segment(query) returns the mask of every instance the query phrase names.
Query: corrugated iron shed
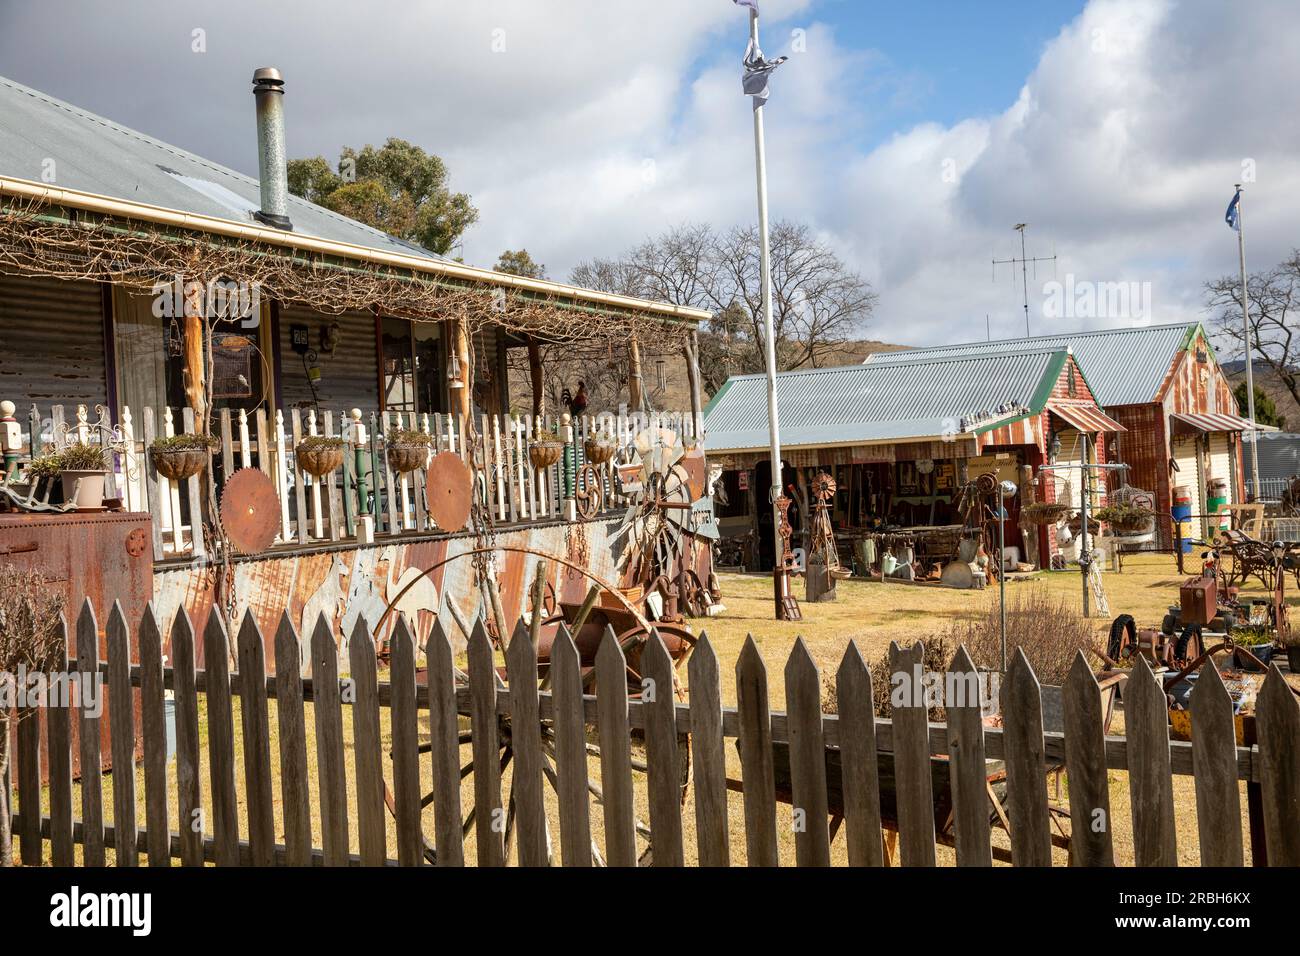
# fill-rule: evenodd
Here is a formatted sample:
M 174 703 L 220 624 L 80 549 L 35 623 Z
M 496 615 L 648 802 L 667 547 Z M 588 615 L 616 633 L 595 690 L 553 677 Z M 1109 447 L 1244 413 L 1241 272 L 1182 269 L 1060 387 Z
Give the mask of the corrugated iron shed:
M 1284 479 L 1300 473 L 1300 434 L 1281 432 L 1262 432 L 1257 435 L 1260 475 L 1263 480 Z M 1248 481 L 1252 480 L 1251 457 L 1248 451 L 1243 457 Z
M 1007 402 L 1041 412 L 1068 356 L 1068 350 L 1041 350 L 940 358 L 926 362 L 878 361 L 861 365 L 784 372 L 776 375 L 782 445 L 790 448 L 943 438 L 957 432 L 962 418 L 995 412 Z M 709 452 L 736 451 L 766 447 L 769 441 L 765 375 L 731 376 L 704 411 Z M 985 415 L 980 427 L 989 425 Z
M 1099 404 L 1105 407 L 1157 401 L 1159 392 L 1176 356 L 1188 347 L 1200 327 L 1199 323 L 1177 323 L 1131 328 L 1082 332 L 921 348 L 869 355 L 863 364 L 918 362 L 927 363 L 940 359 L 1036 349 L 1070 349 L 1086 375 Z

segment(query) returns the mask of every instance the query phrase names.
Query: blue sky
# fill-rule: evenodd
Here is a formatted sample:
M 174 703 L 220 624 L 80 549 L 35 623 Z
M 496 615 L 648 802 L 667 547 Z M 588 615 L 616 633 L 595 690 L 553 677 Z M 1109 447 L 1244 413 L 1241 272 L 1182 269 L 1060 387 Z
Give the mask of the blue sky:
M 776 75 L 767 120 L 772 215 L 808 223 L 880 296 L 865 336 L 919 345 L 982 338 L 986 313 L 995 336 L 1022 333 L 1021 294 L 1007 271 L 992 280 L 989 260 L 1020 252 L 1012 224 L 1029 221 L 1030 254 L 1059 254 L 1056 277 L 1082 283 L 1127 283 L 1140 294 L 1141 308 L 1124 314 L 1044 315 L 1046 269 L 1029 288 L 1034 333 L 1206 318 L 1203 284 L 1237 269 L 1234 235 L 1221 220 L 1234 183 L 1249 175 L 1246 204 L 1251 268 L 1274 266 L 1300 244 L 1300 112 L 1293 103 L 1300 84 L 1300 26 L 1292 0 L 1252 0 L 1248 18 L 1229 0 L 1044 0 L 864 2 L 853 0 L 763 0 L 765 53 L 784 53 L 797 29 L 805 45 Z M 561 280 L 580 260 L 611 256 L 680 223 L 747 224 L 755 218 L 750 108 L 738 88 L 747 14 L 728 0 L 428 0 L 320 0 L 310 5 L 243 1 L 151 0 L 100 4 L 47 0 L 38 4 L 0 3 L 0 73 L 249 174 L 257 172 L 250 78 L 254 67 L 276 65 L 285 74 L 289 154 L 337 159 L 340 148 L 404 137 L 445 158 L 453 187 L 470 193 L 482 214 L 462 245 L 469 262 L 491 265 L 503 249 L 525 247 Z M 196 29 L 206 38 L 201 54 L 192 47 Z
M 1041 55 L 1047 42 L 1083 10 L 1081 0 L 999 0 L 995 4 L 964 0 L 934 0 L 922 3 L 888 3 L 877 0 L 823 0 L 812 5 L 811 14 L 835 27 L 837 40 L 848 47 L 873 51 L 881 58 L 872 73 L 887 79 L 885 92 L 872 98 L 874 108 L 887 107 L 875 137 L 925 121 L 953 124 L 971 116 L 1001 112 L 1016 96 Z

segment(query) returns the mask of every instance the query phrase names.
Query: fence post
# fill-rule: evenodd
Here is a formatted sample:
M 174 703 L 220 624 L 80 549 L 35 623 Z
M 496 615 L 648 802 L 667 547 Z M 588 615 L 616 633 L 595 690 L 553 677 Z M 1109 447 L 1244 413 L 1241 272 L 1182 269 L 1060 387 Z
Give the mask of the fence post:
M 57 867 L 68 867 L 74 865 L 74 841 L 72 789 L 71 716 L 72 687 L 68 684 L 67 707 L 60 700 L 51 700 L 47 712 L 47 743 L 49 758 L 51 864 Z M 53 675 L 62 675 L 62 680 L 69 681 L 72 676 L 68 658 L 68 628 L 64 614 L 60 612 L 58 623 L 59 637 L 52 664 Z
M 792 790 L 792 812 L 795 824 L 796 865 L 803 867 L 828 867 L 830 863 L 826 771 L 826 749 L 822 724 L 820 674 L 803 639 L 798 637 L 790 653 L 784 672 L 787 706 L 787 728 Z
M 145 608 L 138 630 L 142 730 L 144 745 L 144 776 L 146 811 L 146 842 L 149 867 L 169 867 L 171 863 L 169 814 L 167 790 L 167 769 L 164 671 L 161 633 L 151 601 Z
M 273 790 L 270 745 L 270 729 L 266 690 L 265 651 L 262 634 L 253 613 L 250 608 L 245 613 L 237 639 L 239 685 L 241 696 L 240 706 L 243 736 L 243 753 L 250 850 L 254 866 L 271 866 L 274 862 L 275 831 L 273 813 Z
M 949 668 L 949 674 L 957 677 L 945 685 L 966 698 L 959 701 L 947 701 L 948 745 L 950 760 L 949 776 L 952 795 L 957 862 L 959 866 L 992 866 L 989 820 L 989 801 L 979 673 L 964 645 L 959 647 Z
M 1300 706 L 1276 664 L 1272 664 L 1258 697 L 1256 710 L 1261 770 L 1260 785 L 1268 866 L 1300 866 L 1300 828 L 1296 823 L 1295 812 L 1300 803 Z
M 308 785 L 305 720 L 303 703 L 302 656 L 299 638 L 286 609 L 281 616 L 275 639 L 275 671 L 282 803 L 284 808 L 286 863 L 290 866 L 308 866 L 311 862 L 312 845 L 309 789 Z
M 77 669 L 83 682 L 94 687 L 100 704 L 101 716 L 91 716 L 84 704 L 79 710 L 78 736 L 79 740 L 81 807 L 83 838 L 83 860 L 86 866 L 101 867 L 105 865 L 103 814 L 101 736 L 102 705 L 104 689 L 99 669 L 98 627 L 92 603 L 88 597 L 84 602 L 78 618 L 76 647 Z
M 468 675 L 471 703 L 471 717 L 477 857 L 479 866 L 505 866 L 505 854 L 502 828 L 498 826 L 504 815 L 501 798 L 498 742 L 500 734 L 497 712 L 497 693 L 500 682 L 495 667 L 493 648 L 484 624 L 484 618 L 481 614 L 475 622 L 467 643 Z
M 752 635 L 748 635 L 736 665 L 736 686 L 739 732 L 739 749 L 744 785 L 743 795 L 748 866 L 776 866 L 778 862 L 776 831 L 775 784 L 766 670 Z
M 1064 688 L 1065 744 L 1070 796 L 1071 831 L 1071 865 L 1096 866 L 1113 866 L 1112 825 L 1101 710 L 1100 689 L 1083 653 L 1078 651 Z
M 193 629 L 183 604 L 178 610 L 171 629 L 171 651 L 176 712 L 178 814 L 182 866 L 202 866 L 204 862 L 204 838 L 205 822 L 201 796 L 200 755 L 196 677 L 196 650 Z
M 625 658 L 612 629 L 607 624 L 596 653 L 597 726 L 601 755 L 601 785 L 603 797 L 607 864 L 617 867 L 635 867 L 637 863 L 635 822 L 628 711 L 627 670 Z
M 725 757 L 718 660 L 706 632 L 702 633 L 688 662 L 689 699 L 691 719 L 691 753 L 693 758 L 698 858 L 700 866 L 727 867 L 730 863 Z
M 238 804 L 235 785 L 233 711 L 230 671 L 229 643 L 220 608 L 214 605 L 209 614 L 204 633 L 204 669 L 206 682 L 205 691 L 207 703 L 209 766 L 213 813 L 213 829 L 216 865 L 221 866 L 237 866 L 239 862 Z
M 900 858 L 904 866 L 932 866 L 936 865 L 934 807 L 928 727 L 928 714 L 923 689 L 916 677 L 924 663 L 924 646 L 919 640 L 905 650 L 896 642 L 890 642 L 889 665 L 892 674 L 903 675 L 911 690 L 911 699 L 906 706 L 893 706 L 893 747 Z

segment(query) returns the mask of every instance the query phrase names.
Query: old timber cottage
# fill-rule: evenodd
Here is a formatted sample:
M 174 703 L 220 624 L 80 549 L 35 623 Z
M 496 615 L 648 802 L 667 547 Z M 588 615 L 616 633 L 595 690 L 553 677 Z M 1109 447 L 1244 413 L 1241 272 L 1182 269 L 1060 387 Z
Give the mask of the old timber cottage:
M 549 556 L 546 612 L 581 604 L 595 580 L 635 594 L 663 620 L 698 609 L 711 574 L 703 480 L 691 481 L 691 516 L 653 527 L 675 539 L 639 562 L 628 557 L 642 525 L 615 541 L 619 520 L 642 499 L 638 478 L 685 455 L 693 477 L 705 467 L 694 415 L 677 415 L 647 432 L 644 417 L 606 409 L 599 416 L 517 415 L 508 407 L 507 352 L 546 344 L 629 345 L 686 358 L 695 409 L 700 408 L 693 336 L 703 311 L 465 266 L 302 200 L 287 192 L 283 81 L 273 68 L 254 76 L 259 181 L 0 77 L 0 397 L 15 408 L 6 432 L 21 438 L 5 460 L 11 489 L 30 486 L 27 461 L 78 442 L 102 446 L 107 456 L 105 497 L 116 509 L 96 514 L 0 514 L 0 535 L 41 537 L 31 552 L 12 551 L 68 584 L 72 614 L 87 594 L 103 609 L 119 598 L 132 622 L 150 599 L 164 622 L 182 607 L 201 622 L 215 603 L 236 619 L 251 607 L 269 643 L 284 610 L 302 635 L 324 613 L 341 641 L 360 620 L 372 626 L 396 606 L 424 633 L 437 613 L 457 640 L 493 602 L 505 628 L 528 611 L 527 583 L 537 555 Z M 201 473 L 170 479 L 155 468 L 154 439 L 207 430 L 215 442 Z M 424 444 L 413 468 L 400 467 L 387 436 L 399 426 Z M 323 469 L 307 468 L 299 452 L 313 435 L 336 456 Z M 449 454 L 462 462 L 436 474 L 427 466 Z

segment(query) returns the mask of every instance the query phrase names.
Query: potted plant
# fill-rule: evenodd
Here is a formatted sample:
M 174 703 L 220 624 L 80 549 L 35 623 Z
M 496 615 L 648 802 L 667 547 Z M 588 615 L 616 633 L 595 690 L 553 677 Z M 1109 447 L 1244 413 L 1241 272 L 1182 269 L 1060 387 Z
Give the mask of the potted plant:
M 564 443 L 556 433 L 543 428 L 538 430 L 536 438 L 529 443 L 529 455 L 532 465 L 536 468 L 546 468 L 558 462 L 563 451 Z
M 61 463 L 60 456 L 54 452 L 32 459 L 27 466 L 25 474 L 29 482 L 29 491 L 32 496 L 41 496 L 44 491 L 54 492 L 50 500 L 61 492 L 61 487 L 55 484 L 55 479 L 59 476 L 61 469 Z
M 218 445 L 218 441 L 214 436 L 198 434 L 183 434 L 155 439 L 149 447 L 155 468 L 160 475 L 172 481 L 180 481 L 198 474 L 207 467 L 212 452 Z
M 609 461 L 618 449 L 618 442 L 612 433 L 607 430 L 590 433 L 585 439 L 583 446 L 586 459 L 593 464 L 602 464 Z
M 1296 631 L 1289 631 L 1282 640 L 1282 644 L 1286 652 L 1289 668 L 1292 673 L 1300 673 L 1300 634 Z
M 295 448 L 295 456 L 299 466 L 303 471 L 317 478 L 323 477 L 338 468 L 343 462 L 345 443 L 341 437 L 310 436 L 299 441 Z
M 420 430 L 391 427 L 386 436 L 386 456 L 389 466 L 398 473 L 408 473 L 423 467 L 427 459 L 433 436 Z
M 1267 668 L 1272 656 L 1274 639 L 1274 634 L 1270 625 L 1243 625 L 1232 630 L 1232 639 L 1239 649 L 1234 652 L 1234 661 L 1237 667 L 1245 671 L 1258 672 Z M 1262 664 L 1262 668 L 1243 651 L 1247 651 Z
M 105 449 L 97 444 L 78 443 L 69 446 L 59 454 L 60 472 L 64 502 L 74 502 L 78 512 L 92 512 L 102 510 L 104 495 L 104 480 L 107 470 L 107 455 Z
M 1036 502 L 1022 507 L 1020 514 L 1020 520 L 1033 525 L 1053 525 L 1066 516 L 1071 510 L 1068 504 L 1057 502 Z
M 1095 515 L 1096 520 L 1107 523 L 1115 534 L 1140 534 L 1146 530 L 1155 514 L 1152 510 L 1135 504 L 1124 503 L 1111 505 L 1098 510 Z

